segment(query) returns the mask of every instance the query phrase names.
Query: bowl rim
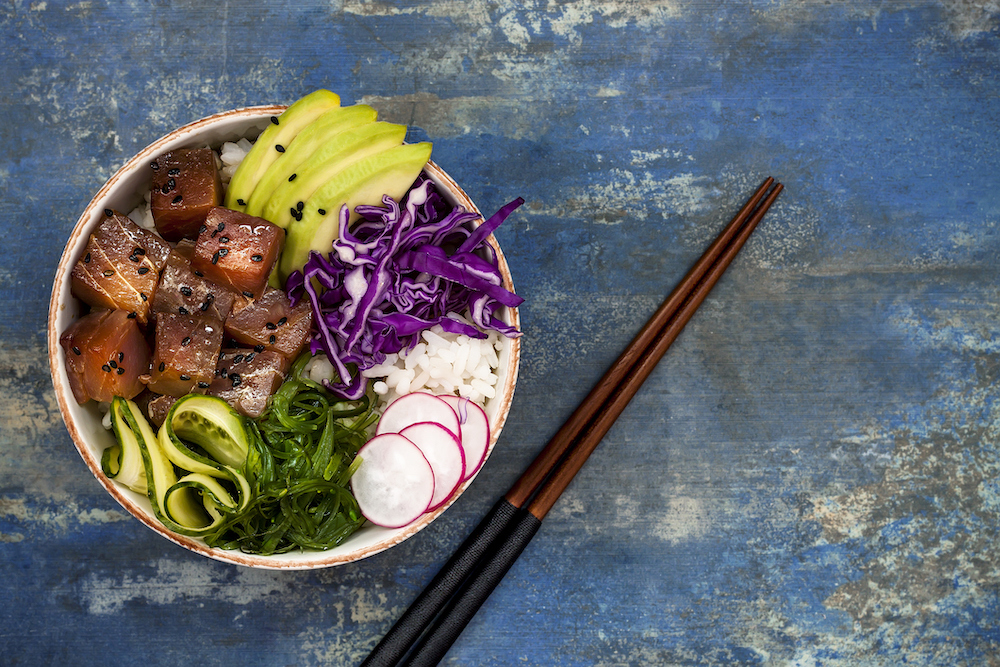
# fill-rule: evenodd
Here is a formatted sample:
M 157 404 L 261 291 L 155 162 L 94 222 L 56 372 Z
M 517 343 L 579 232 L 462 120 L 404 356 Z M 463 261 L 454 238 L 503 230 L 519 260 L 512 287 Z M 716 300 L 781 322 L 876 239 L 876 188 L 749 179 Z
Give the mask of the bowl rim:
M 61 416 L 77 451 L 103 488 L 130 514 L 162 537 L 190 551 L 218 561 L 254 568 L 281 570 L 317 569 L 355 562 L 386 550 L 410 538 L 434 521 L 464 493 L 482 470 L 493 451 L 510 411 L 520 363 L 521 337 L 503 339 L 509 341 L 508 364 L 504 384 L 493 401 L 499 400 L 491 422 L 491 438 L 483 464 L 477 473 L 464 482 L 445 504 L 403 528 L 385 529 L 389 534 L 370 545 L 339 554 L 328 551 L 304 551 L 264 556 L 210 547 L 199 539 L 174 533 L 164 526 L 141 505 L 144 498 L 125 489 L 104 475 L 98 458 L 90 448 L 72 412 L 81 408 L 72 397 L 65 368 L 65 354 L 60 343 L 60 316 L 68 301 L 74 299 L 70 292 L 70 273 L 78 255 L 98 222 L 106 201 L 121 182 L 167 150 L 192 146 L 192 140 L 209 128 L 228 122 L 235 126 L 246 123 L 245 130 L 252 129 L 252 124 L 285 111 L 286 105 L 263 105 L 244 107 L 217 113 L 198 119 L 160 137 L 133 156 L 111 176 L 91 199 L 75 224 L 63 249 L 53 281 L 47 320 L 47 342 L 50 373 Z M 439 185 L 443 185 L 453 202 L 479 214 L 479 224 L 483 221 L 482 213 L 458 183 L 436 164 L 430 160 L 423 171 Z M 491 234 L 487 240 L 495 252 L 505 287 L 513 292 L 514 287 L 508 264 L 496 238 Z M 518 308 L 508 308 L 503 311 L 505 323 L 520 329 Z

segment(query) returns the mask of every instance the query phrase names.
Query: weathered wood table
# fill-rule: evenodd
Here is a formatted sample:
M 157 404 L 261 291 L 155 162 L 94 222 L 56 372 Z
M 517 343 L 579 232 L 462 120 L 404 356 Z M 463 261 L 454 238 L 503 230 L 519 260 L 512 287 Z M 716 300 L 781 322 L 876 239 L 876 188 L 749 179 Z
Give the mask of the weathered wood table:
M 359 662 L 564 419 L 749 192 L 768 174 L 787 185 L 783 197 L 445 660 L 453 665 L 985 665 L 1000 661 L 1000 439 L 997 379 L 1000 374 L 1000 13 L 995 2 L 591 1 L 527 2 L 132 2 L 8 2 L 1 10 L 0 232 L 7 245 L 0 273 L 0 659 L 5 665 L 351 665 Z M 432 140 L 435 161 L 456 177 L 485 212 L 521 195 L 528 202 L 498 232 L 524 303 L 524 360 L 508 428 L 478 481 L 439 521 L 397 548 L 351 565 L 313 572 L 258 571 L 223 565 L 173 546 L 123 512 L 88 473 L 61 423 L 47 369 L 45 329 L 50 284 L 63 243 L 88 199 L 127 157 L 174 127 L 230 107 L 290 101 L 320 86 L 379 108 L 382 118 L 410 124 L 410 138 Z

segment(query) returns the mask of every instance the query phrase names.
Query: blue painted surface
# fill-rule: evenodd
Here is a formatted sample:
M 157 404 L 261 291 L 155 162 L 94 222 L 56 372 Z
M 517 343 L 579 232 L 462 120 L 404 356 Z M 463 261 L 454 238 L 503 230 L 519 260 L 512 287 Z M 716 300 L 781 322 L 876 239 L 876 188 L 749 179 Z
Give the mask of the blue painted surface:
M 1000 433 L 998 429 L 1000 218 L 1000 10 L 989 0 L 872 3 L 576 0 L 564 2 L 77 2 L 37 0 L 2 7 L 0 225 L 10 249 L 0 265 L 0 663 L 15 665 L 57 664 L 350 665 L 360 660 L 560 424 L 745 196 L 769 173 L 787 185 L 782 199 L 445 660 L 454 665 L 994 665 L 1000 650 Z M 474 486 L 434 525 L 397 548 L 356 564 L 317 572 L 263 573 L 215 563 L 172 546 L 123 513 L 85 470 L 61 422 L 46 367 L 45 326 L 49 288 L 63 242 L 92 193 L 133 153 L 177 125 L 238 105 L 288 102 L 319 86 L 376 106 L 384 118 L 411 124 L 411 137 L 434 141 L 434 160 L 459 180 L 484 211 L 522 195 L 528 202 L 498 233 L 523 297 L 524 361 L 513 410 L 498 448 Z

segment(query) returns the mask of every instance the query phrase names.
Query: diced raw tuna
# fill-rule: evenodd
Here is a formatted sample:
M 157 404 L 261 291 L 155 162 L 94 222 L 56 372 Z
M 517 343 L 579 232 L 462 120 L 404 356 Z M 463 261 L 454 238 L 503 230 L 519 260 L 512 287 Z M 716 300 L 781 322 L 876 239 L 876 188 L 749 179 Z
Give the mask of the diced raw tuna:
M 151 210 L 157 230 L 165 239 L 176 242 L 183 238 L 195 238 L 210 208 L 220 205 L 222 198 L 222 188 L 214 153 L 210 148 L 195 149 L 179 149 L 164 154 L 152 162 Z
M 183 240 L 169 253 L 152 306 L 154 313 L 169 313 L 198 315 L 202 314 L 223 321 L 227 318 L 238 295 L 228 289 L 209 280 L 192 269 L 190 263 L 190 258 L 194 250 L 194 243 L 189 240 Z
M 215 378 L 206 392 L 210 395 L 220 397 L 242 414 L 249 417 L 259 417 L 267 407 L 269 398 L 278 388 L 283 381 L 291 363 L 281 355 L 271 351 L 255 352 L 251 349 L 231 349 L 222 351 L 216 371 Z
M 146 405 L 146 412 L 150 421 L 158 428 L 163 424 L 168 413 L 173 404 L 177 401 L 178 397 L 166 395 L 153 395 Z
M 160 275 L 170 251 L 170 246 L 155 234 L 138 226 L 122 213 L 107 208 L 104 218 L 89 239 L 83 255 L 76 263 L 71 273 L 71 292 L 90 306 L 134 313 L 140 324 L 146 325 Z
M 240 309 L 235 308 L 225 323 L 226 333 L 241 345 L 251 347 L 257 351 L 272 350 L 290 359 L 294 359 L 304 348 L 309 339 L 312 320 L 311 306 L 308 300 L 303 300 L 293 308 L 288 298 L 282 290 L 267 287 L 262 296 L 250 302 Z
M 201 315 L 195 316 L 170 313 L 158 313 L 156 319 L 154 351 L 149 375 L 144 380 L 151 391 L 161 394 L 179 397 L 189 393 L 205 393 L 213 378 L 222 343 L 223 333 L 222 323 L 217 319 Z
M 284 240 L 284 230 L 264 219 L 221 207 L 210 209 L 196 241 L 195 251 L 191 261 L 193 268 L 202 272 L 208 278 L 250 298 L 260 296 L 266 286 L 269 274 L 281 250 Z
M 101 402 L 110 402 L 115 395 L 130 399 L 135 397 L 145 388 L 139 378 L 149 371 L 150 351 L 142 332 L 135 318 L 130 318 L 129 313 L 123 310 L 99 310 L 86 315 L 70 325 L 60 338 L 60 342 L 65 352 L 67 373 L 71 389 L 77 402 L 82 404 L 91 399 Z

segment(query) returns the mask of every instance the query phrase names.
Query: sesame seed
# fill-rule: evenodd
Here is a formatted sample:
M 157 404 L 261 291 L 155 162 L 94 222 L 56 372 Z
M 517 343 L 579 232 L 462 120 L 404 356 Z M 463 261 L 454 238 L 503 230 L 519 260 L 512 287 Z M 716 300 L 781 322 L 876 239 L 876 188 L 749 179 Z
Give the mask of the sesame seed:
M 317 210 L 319 214 L 325 216 L 326 214 L 326 210 L 321 208 Z
M 272 115 L 270 118 L 270 122 L 275 125 L 279 125 L 279 121 L 278 117 Z
M 170 188 L 166 185 L 163 185 L 160 190 L 162 194 L 166 195 L 170 192 Z
M 152 161 L 150 164 L 151 169 L 155 171 L 159 169 L 159 166 L 157 161 Z
M 111 368 L 117 368 L 118 366 L 117 362 L 114 360 L 110 360 L 108 364 Z
M 224 257 L 229 254 L 227 253 L 230 251 L 226 248 L 221 248 L 217 251 L 220 257 Z
M 181 346 L 185 347 L 189 345 L 191 341 L 191 337 L 185 337 L 181 342 Z
M 140 291 L 140 296 L 143 302 L 146 302 L 148 298 L 148 297 L 145 293 L 141 292 Z
M 297 176 L 297 174 L 293 173 L 288 177 L 288 181 L 291 182 L 295 180 Z
M 232 359 L 233 364 L 237 364 L 242 362 L 244 359 L 244 355 L 242 354 L 238 354 Z
M 285 148 L 281 145 L 280 144 L 276 144 L 275 146 L 275 150 L 280 153 L 284 153 L 285 152 Z
M 90 262 L 91 260 L 91 253 L 88 252 L 85 256 L 83 261 L 84 261 L 85 264 Z
M 168 190 L 173 190 L 176 186 L 176 182 L 173 178 L 169 178 L 166 185 L 170 189 Z
M 165 369 L 165 363 L 163 362 L 161 362 L 158 368 L 159 372 L 163 372 Z
M 140 267 L 137 271 L 138 275 L 143 275 L 149 272 L 149 268 L 147 267 Z
M 194 269 L 194 274 L 199 277 L 204 277 L 204 275 L 201 271 L 195 270 Z
M 223 222 L 219 222 L 216 228 L 216 231 L 220 232 L 224 230 L 225 228 L 225 223 Z
M 134 319 L 137 317 L 137 313 L 134 311 L 133 311 L 129 313 L 127 317 L 129 319 Z
M 255 355 L 255 353 L 251 352 L 245 355 L 244 361 L 248 363 L 252 361 Z
M 202 224 L 199 229 L 199 234 L 204 233 L 206 230 L 207 232 L 207 226 L 203 224 Z
M 125 355 L 124 356 L 124 352 L 119 351 L 121 352 L 118 353 L 117 360 L 120 364 L 123 360 Z
M 219 240 L 220 243 L 228 243 L 230 242 L 230 238 L 226 236 L 222 236 Z
M 106 372 L 110 372 L 111 371 L 111 367 L 107 364 L 103 364 L 105 365 L 102 365 L 102 370 Z
M 168 175 L 170 175 L 175 176 L 180 174 L 181 170 L 178 168 L 173 168 L 168 171 Z
M 133 262 L 137 263 L 141 261 L 140 258 L 133 254 L 134 255 L 130 255 L 128 259 Z
M 238 204 L 242 206 L 244 206 L 246 205 L 246 201 L 241 198 L 238 198 L 237 201 Z
M 276 336 L 272 334 L 272 335 L 269 336 L 269 342 L 270 344 L 274 344 L 276 341 Z
M 296 205 L 296 209 L 299 211 L 302 211 L 304 207 L 304 202 L 302 201 L 298 201 Z
M 182 202 L 183 198 L 182 195 L 177 195 L 172 201 L 173 204 L 177 204 L 181 202 Z
M 254 346 L 254 351 L 258 353 L 263 352 L 266 346 L 259 344 Z
M 190 376 L 185 374 L 181 374 L 178 378 L 182 381 L 187 381 L 192 380 Z
M 269 330 L 275 330 L 277 329 L 277 325 L 275 323 L 271 322 L 267 322 L 265 326 Z
M 247 291 L 243 291 L 242 293 L 245 297 L 249 298 L 253 298 L 254 296 L 253 292 Z
M 231 374 L 230 377 L 233 387 L 236 387 L 240 385 L 242 381 L 239 374 Z
M 182 286 L 179 291 L 185 296 L 191 296 L 192 294 L 192 290 L 191 288 L 186 286 Z
M 114 275 L 114 271 L 109 269 L 103 272 L 104 277 L 110 277 Z
M 119 367 L 116 372 L 117 372 L 118 375 L 120 375 L 124 374 L 125 370 L 123 367 Z
M 107 217 L 113 217 L 114 213 L 113 209 L 108 208 L 104 208 L 104 212 Z
M 185 315 L 189 314 L 189 312 L 184 306 L 180 306 L 178 309 L 179 314 Z
M 220 255 L 219 251 L 216 251 L 213 255 L 211 261 L 212 264 L 215 265 L 219 262 Z
M 79 356 L 83 354 L 78 346 L 74 346 L 71 348 L 74 353 Z
M 280 327 L 281 326 L 287 323 L 287 317 L 282 316 L 277 323 Z
M 208 382 L 200 381 L 197 384 L 199 388 L 207 388 L 210 386 Z
M 255 254 L 251 256 L 251 260 L 254 262 L 262 262 L 263 260 L 263 256 L 259 254 Z

